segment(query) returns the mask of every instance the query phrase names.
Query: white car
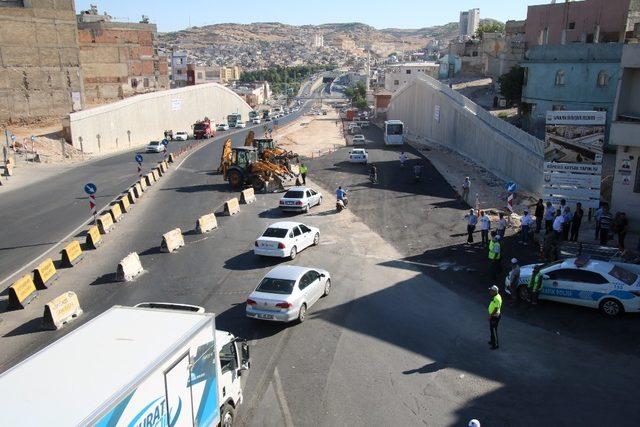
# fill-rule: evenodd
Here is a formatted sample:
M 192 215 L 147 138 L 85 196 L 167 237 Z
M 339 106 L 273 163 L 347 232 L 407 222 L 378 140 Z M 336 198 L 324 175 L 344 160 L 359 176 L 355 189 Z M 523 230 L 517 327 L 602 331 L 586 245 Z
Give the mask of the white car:
M 304 187 L 292 187 L 284 194 L 279 203 L 280 210 L 285 211 L 308 212 L 310 208 L 317 205 L 319 206 L 322 202 L 322 194 L 310 188 Z
M 283 265 L 274 268 L 266 274 L 254 291 L 250 294 L 246 301 L 246 316 L 255 319 L 288 322 L 294 321 L 303 322 L 306 318 L 307 312 L 320 298 L 329 294 L 331 289 L 331 280 L 330 275 L 326 270 L 313 268 Z
M 174 139 L 178 141 L 187 141 L 189 137 L 187 132 L 179 131 L 180 132 L 176 132 L 174 136 Z
M 252 120 L 252 124 L 259 124 L 261 123 L 261 119 L 256 117 L 257 118 L 253 118 Z
M 226 123 L 221 123 L 217 125 L 217 130 L 220 131 L 225 131 L 229 130 L 229 125 Z
M 365 163 L 365 165 L 368 161 L 368 154 L 365 149 L 361 148 L 354 148 L 353 150 L 349 152 L 349 161 L 352 163 Z
M 163 144 L 159 141 L 151 141 L 148 145 L 146 149 L 146 152 L 156 153 L 160 153 L 164 151 L 165 148 Z
M 245 128 L 246 126 L 247 125 L 243 122 L 239 121 L 237 122 L 236 123 L 235 128 Z
M 352 140 L 353 145 L 364 145 L 366 142 L 364 135 L 360 134 L 358 134 L 354 136 Z
M 292 260 L 296 258 L 297 253 L 310 246 L 315 246 L 319 244 L 320 238 L 320 229 L 296 222 L 278 222 L 269 226 L 259 238 L 255 241 L 254 254 L 261 256 L 267 256 L 284 258 L 288 257 Z
M 538 298 L 599 309 L 606 315 L 615 316 L 624 312 L 633 313 L 640 312 L 640 280 L 637 274 L 620 264 L 583 258 L 570 258 L 543 266 L 540 271 L 543 275 L 542 287 Z M 529 299 L 528 287 L 533 269 L 537 264 L 521 267 L 520 279 L 517 288 L 517 295 L 522 299 Z M 507 278 L 505 284 L 509 283 Z
M 352 125 L 354 126 L 349 126 L 348 130 L 350 134 L 357 134 L 362 131 L 362 128 L 358 125 Z

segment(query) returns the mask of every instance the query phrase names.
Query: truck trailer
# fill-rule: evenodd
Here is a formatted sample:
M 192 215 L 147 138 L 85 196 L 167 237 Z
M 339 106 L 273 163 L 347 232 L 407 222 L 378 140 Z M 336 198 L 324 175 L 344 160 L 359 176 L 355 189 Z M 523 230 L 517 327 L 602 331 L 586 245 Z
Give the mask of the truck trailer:
M 5 391 L 0 402 L 1 423 L 5 426 L 141 426 L 229 426 L 233 424 L 236 410 L 243 400 L 241 377 L 250 367 L 248 344 L 227 332 L 215 330 L 215 317 L 194 306 L 149 303 L 134 307 L 115 306 L 0 375 L 0 389 Z

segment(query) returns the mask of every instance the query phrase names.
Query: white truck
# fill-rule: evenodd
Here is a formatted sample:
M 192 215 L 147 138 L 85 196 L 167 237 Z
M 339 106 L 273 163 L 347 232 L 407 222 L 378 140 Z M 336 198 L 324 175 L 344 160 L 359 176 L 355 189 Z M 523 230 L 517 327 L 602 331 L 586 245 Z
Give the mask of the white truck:
M 166 426 L 231 426 L 243 397 L 240 377 L 250 366 L 248 345 L 227 332 L 215 330 L 215 317 L 198 307 L 158 303 L 146 303 L 135 307 L 115 306 L 15 366 L 0 376 L 0 390 L 4 390 L 0 404 L 1 424 L 5 426 L 130 426 L 143 427 Z

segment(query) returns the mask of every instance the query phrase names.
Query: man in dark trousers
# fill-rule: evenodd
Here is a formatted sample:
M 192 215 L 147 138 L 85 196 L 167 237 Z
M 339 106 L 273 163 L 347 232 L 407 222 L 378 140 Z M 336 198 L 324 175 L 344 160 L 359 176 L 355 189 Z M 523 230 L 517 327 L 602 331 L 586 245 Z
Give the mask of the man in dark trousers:
M 613 217 L 609 211 L 608 205 L 604 205 L 602 209 L 603 209 L 599 222 L 600 224 L 600 245 L 606 246 L 610 237 L 610 232 L 613 220 Z
M 306 185 L 306 178 L 308 171 L 308 170 L 307 166 L 303 163 L 302 162 L 299 169 L 302 180 L 303 185 Z
M 582 205 L 579 201 L 576 205 L 576 210 L 572 217 L 571 224 L 571 232 L 569 240 L 574 242 L 578 241 L 579 231 L 584 214 L 584 210 L 582 209 Z
M 539 199 L 536 205 L 534 215 L 535 215 L 536 227 L 535 232 L 536 234 L 540 233 L 540 232 L 544 218 L 545 209 L 543 199 Z
M 499 348 L 498 331 L 498 327 L 501 316 L 502 299 L 499 293 L 499 288 L 495 285 L 489 288 L 489 292 L 491 299 L 488 309 L 489 317 L 490 335 L 490 339 L 489 343 L 491 347 L 490 348 L 494 350 Z

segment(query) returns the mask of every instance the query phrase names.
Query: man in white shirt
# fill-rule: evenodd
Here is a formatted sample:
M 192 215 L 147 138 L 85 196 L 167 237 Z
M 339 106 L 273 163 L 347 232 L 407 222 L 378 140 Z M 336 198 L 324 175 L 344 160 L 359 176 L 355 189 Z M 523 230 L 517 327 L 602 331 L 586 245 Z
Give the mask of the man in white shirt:
M 470 178 L 466 176 L 462 184 L 462 198 L 464 202 L 468 204 L 468 199 L 470 188 Z
M 528 243 L 530 230 L 533 223 L 533 219 L 531 215 L 529 214 L 528 210 L 524 210 L 524 214 L 521 218 L 521 222 L 522 242 L 525 245 L 529 244 Z
M 483 245 L 488 245 L 489 243 L 489 239 L 490 221 L 487 215 L 485 215 L 484 211 L 480 211 L 480 215 L 479 219 L 480 227 L 482 242 Z
M 553 231 L 558 239 L 559 240 L 561 240 L 562 236 L 562 232 L 563 228 L 564 218 L 560 209 L 558 209 L 557 211 L 556 209 L 555 220 L 554 218 L 552 229 L 553 227 Z

